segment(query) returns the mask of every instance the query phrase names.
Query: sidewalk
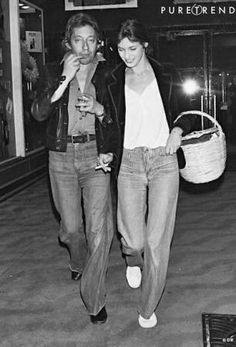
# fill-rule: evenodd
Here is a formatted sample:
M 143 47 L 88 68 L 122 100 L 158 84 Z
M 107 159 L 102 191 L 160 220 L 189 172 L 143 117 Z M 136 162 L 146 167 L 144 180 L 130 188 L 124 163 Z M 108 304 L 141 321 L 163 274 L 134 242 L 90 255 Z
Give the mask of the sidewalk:
M 176 229 L 172 245 L 166 290 L 157 311 L 158 325 L 155 329 L 143 329 L 138 326 L 136 309 L 139 290 L 130 290 L 125 279 L 125 265 L 120 253 L 119 242 L 115 236 L 111 253 L 107 285 L 107 309 L 109 317 L 107 323 L 101 326 L 92 326 L 79 295 L 79 283 L 71 281 L 68 267 L 68 256 L 66 251 L 57 244 L 57 222 L 51 208 L 46 178 L 42 179 L 18 194 L 1 203 L 0 226 L 1 241 L 0 246 L 0 347 L 7 347 L 141 347 L 203 347 L 201 317 L 202 312 L 236 314 L 236 254 L 235 250 L 236 238 L 236 172 L 226 172 L 223 182 L 216 190 L 198 193 L 196 189 L 193 193 L 181 190 L 177 218 Z

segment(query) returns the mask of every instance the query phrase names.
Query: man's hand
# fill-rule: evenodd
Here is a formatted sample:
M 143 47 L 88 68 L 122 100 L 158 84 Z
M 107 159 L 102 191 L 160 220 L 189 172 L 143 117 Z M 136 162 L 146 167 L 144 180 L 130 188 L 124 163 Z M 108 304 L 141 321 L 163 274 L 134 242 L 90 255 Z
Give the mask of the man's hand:
M 67 52 L 64 56 L 63 61 L 62 59 L 63 64 L 64 62 L 62 75 L 66 77 L 66 79 L 69 82 L 73 79 L 77 71 L 79 70 L 80 66 L 80 57 L 79 57 L 74 54 L 70 52 Z
M 75 55 L 70 52 L 67 52 L 64 56 L 64 57 L 61 63 L 63 63 L 63 70 L 61 78 L 63 78 L 60 82 L 58 87 L 55 91 L 51 98 L 51 103 L 55 102 L 61 98 L 67 87 L 69 83 L 74 77 L 76 73 L 79 69 L 80 68 L 80 64 L 79 57 Z
M 84 100 L 83 101 L 79 101 L 78 104 L 79 107 L 81 112 L 88 112 L 96 115 L 100 118 L 103 114 L 104 109 L 102 105 L 91 95 L 86 93 L 83 93 Z
M 112 162 L 113 158 L 113 153 L 109 153 L 105 154 L 101 153 L 101 155 L 100 153 L 97 161 L 97 165 L 95 169 L 101 169 L 105 172 L 107 172 L 111 171 L 111 169 L 108 165 Z

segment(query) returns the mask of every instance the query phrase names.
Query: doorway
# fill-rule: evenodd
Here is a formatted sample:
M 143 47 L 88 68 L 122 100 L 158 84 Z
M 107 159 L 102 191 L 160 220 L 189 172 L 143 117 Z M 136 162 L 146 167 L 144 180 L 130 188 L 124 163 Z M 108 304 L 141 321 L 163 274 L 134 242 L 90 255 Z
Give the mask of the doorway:
M 236 166 L 236 30 L 227 30 L 224 27 L 224 32 L 211 29 L 203 30 L 189 30 L 167 31 L 158 36 L 157 54 L 158 58 L 161 63 L 173 64 L 180 73 L 184 89 L 190 99 L 194 109 L 201 110 L 209 114 L 217 120 L 221 126 L 226 136 L 229 167 Z M 203 127 L 208 127 L 209 121 L 203 123 Z

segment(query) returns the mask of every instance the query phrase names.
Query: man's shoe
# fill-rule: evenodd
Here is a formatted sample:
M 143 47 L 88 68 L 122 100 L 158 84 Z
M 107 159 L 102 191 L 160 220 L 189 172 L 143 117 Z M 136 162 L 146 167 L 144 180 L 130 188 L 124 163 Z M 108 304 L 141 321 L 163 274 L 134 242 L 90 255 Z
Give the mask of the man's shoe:
M 141 271 L 140 267 L 136 266 L 132 266 L 134 267 L 127 266 L 126 272 L 126 276 L 127 280 L 128 283 L 131 288 L 138 288 L 140 286 L 142 277 L 141 272 Z
M 157 318 L 155 313 L 153 313 L 149 319 L 147 319 L 143 318 L 140 314 L 138 319 L 139 325 L 143 328 L 152 328 L 156 326 L 157 324 Z
M 90 319 L 93 324 L 102 324 L 106 322 L 107 318 L 107 314 L 105 306 L 99 311 L 100 312 L 96 315 L 92 315 L 91 314 Z
M 71 270 L 71 279 L 75 281 L 77 281 L 81 278 L 82 274 L 76 271 Z

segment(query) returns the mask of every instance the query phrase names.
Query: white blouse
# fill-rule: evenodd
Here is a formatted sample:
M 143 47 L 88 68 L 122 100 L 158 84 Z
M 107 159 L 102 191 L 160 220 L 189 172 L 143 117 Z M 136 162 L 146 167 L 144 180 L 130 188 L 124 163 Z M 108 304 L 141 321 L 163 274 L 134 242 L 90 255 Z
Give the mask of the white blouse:
M 125 149 L 132 149 L 136 147 L 141 147 L 156 148 L 160 146 L 165 146 L 169 135 L 169 129 L 164 108 L 159 89 L 156 79 L 154 79 L 144 90 L 141 94 L 138 93 L 126 85 L 125 86 L 126 114 L 124 144 Z

